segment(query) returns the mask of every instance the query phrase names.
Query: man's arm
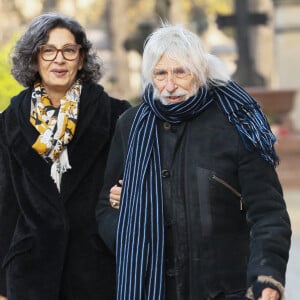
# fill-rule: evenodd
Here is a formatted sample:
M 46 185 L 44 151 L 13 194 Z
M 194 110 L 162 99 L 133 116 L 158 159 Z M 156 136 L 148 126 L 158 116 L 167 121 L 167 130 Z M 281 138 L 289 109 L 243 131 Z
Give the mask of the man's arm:
M 290 221 L 285 202 L 283 198 L 282 188 L 277 175 L 275 168 L 261 158 L 257 152 L 247 152 L 247 150 L 241 150 L 242 155 L 240 159 L 239 176 L 244 205 L 247 211 L 247 221 L 250 233 L 250 255 L 248 265 L 247 277 L 248 287 L 248 295 L 250 299 L 267 299 L 266 294 L 279 292 L 283 297 L 285 281 L 285 276 L 289 253 L 291 238 L 291 228 Z M 254 294 L 258 297 L 255 298 Z
M 117 195 L 120 190 L 117 186 L 116 190 L 111 192 L 112 187 L 118 184 L 122 177 L 123 169 L 125 146 L 122 145 L 121 132 L 120 126 L 118 121 L 115 133 L 112 140 L 108 157 L 104 178 L 104 182 L 97 205 L 96 210 L 96 219 L 98 228 L 98 232 L 108 248 L 115 254 L 115 249 L 116 235 L 118 222 L 119 210 L 112 207 L 113 200 L 109 197 L 115 197 L 117 202 L 119 196 Z

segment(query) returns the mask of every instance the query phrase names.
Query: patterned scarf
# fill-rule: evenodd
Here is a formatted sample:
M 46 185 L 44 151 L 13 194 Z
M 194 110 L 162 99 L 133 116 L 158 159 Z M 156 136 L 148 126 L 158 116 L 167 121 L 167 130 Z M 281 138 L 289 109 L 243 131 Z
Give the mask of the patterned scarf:
M 120 214 L 117 232 L 116 256 L 117 262 L 117 300 L 140 300 L 144 299 L 151 300 L 164 300 L 164 218 L 160 155 L 157 126 L 157 118 L 172 123 L 181 123 L 197 116 L 213 101 L 217 101 L 229 120 L 236 128 L 240 134 L 245 147 L 249 150 L 256 147 L 264 159 L 273 164 L 277 164 L 277 158 L 273 146 L 275 139 L 264 116 L 255 100 L 248 95 L 243 89 L 234 82 L 230 81 L 226 86 L 218 87 L 213 87 L 208 90 L 206 86 L 201 87 L 196 95 L 183 102 L 164 106 L 160 101 L 153 99 L 153 87 L 149 85 L 146 89 L 143 98 L 143 102 L 137 112 L 131 128 L 128 145 L 128 150 L 125 165 Z
M 53 107 L 50 100 L 40 82 L 35 83 L 31 101 L 31 108 L 30 121 L 40 134 L 32 147 L 39 154 L 48 162 L 52 164 L 51 169 L 51 176 L 55 182 L 59 191 L 61 182 L 62 174 L 72 167 L 69 164 L 68 154 L 66 146 L 70 142 L 74 135 L 78 116 L 78 108 L 82 86 L 80 81 L 76 81 L 61 100 L 59 110 Z

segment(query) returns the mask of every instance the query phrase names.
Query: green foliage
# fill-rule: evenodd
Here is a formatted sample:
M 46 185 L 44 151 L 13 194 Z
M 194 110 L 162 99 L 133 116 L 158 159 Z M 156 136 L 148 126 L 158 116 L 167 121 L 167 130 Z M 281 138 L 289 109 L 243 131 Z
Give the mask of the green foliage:
M 234 5 L 234 1 L 232 0 L 194 0 L 194 5 L 197 5 L 206 11 L 207 14 L 210 15 L 217 13 L 224 14 L 228 14 L 232 13 L 232 10 Z
M 9 56 L 10 50 L 13 46 L 15 39 L 13 39 L 7 44 L 1 47 L 0 48 L 0 112 L 4 110 L 8 105 L 10 101 L 11 97 L 19 93 L 23 88 L 13 77 L 10 72 L 11 65 L 9 60 Z

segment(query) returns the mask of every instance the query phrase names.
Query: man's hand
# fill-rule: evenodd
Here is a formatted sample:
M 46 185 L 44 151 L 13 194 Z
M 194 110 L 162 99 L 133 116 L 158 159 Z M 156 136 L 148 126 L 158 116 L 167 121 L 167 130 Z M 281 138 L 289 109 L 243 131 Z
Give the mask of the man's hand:
M 109 200 L 112 207 L 118 209 L 120 208 L 120 202 L 122 187 L 123 181 L 121 180 L 119 180 L 118 184 L 114 185 L 110 190 L 110 198 Z
M 257 300 L 278 300 L 280 299 L 280 295 L 278 291 L 274 289 L 270 288 L 265 288 L 262 292 L 262 296 Z
M 0 300 L 7 300 L 7 298 L 1 295 L 0 296 Z

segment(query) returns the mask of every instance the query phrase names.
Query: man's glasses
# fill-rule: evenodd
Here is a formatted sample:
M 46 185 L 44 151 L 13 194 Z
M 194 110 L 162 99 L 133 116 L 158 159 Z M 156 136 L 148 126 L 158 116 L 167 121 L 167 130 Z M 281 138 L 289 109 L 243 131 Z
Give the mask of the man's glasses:
M 169 71 L 162 69 L 154 69 L 153 74 L 154 79 L 155 79 L 159 81 L 164 81 L 168 78 L 169 74 L 173 75 L 175 78 L 182 79 L 188 76 L 189 75 L 191 75 L 191 72 L 188 70 L 184 68 L 180 67 L 176 68 L 173 68 L 173 69 Z
M 39 51 L 41 56 L 43 60 L 47 61 L 51 61 L 55 60 L 59 52 L 61 52 L 64 59 L 70 61 L 75 60 L 78 56 L 81 45 L 73 44 L 69 44 L 64 46 L 60 49 L 57 49 L 55 46 L 51 45 L 43 45 L 39 46 Z

